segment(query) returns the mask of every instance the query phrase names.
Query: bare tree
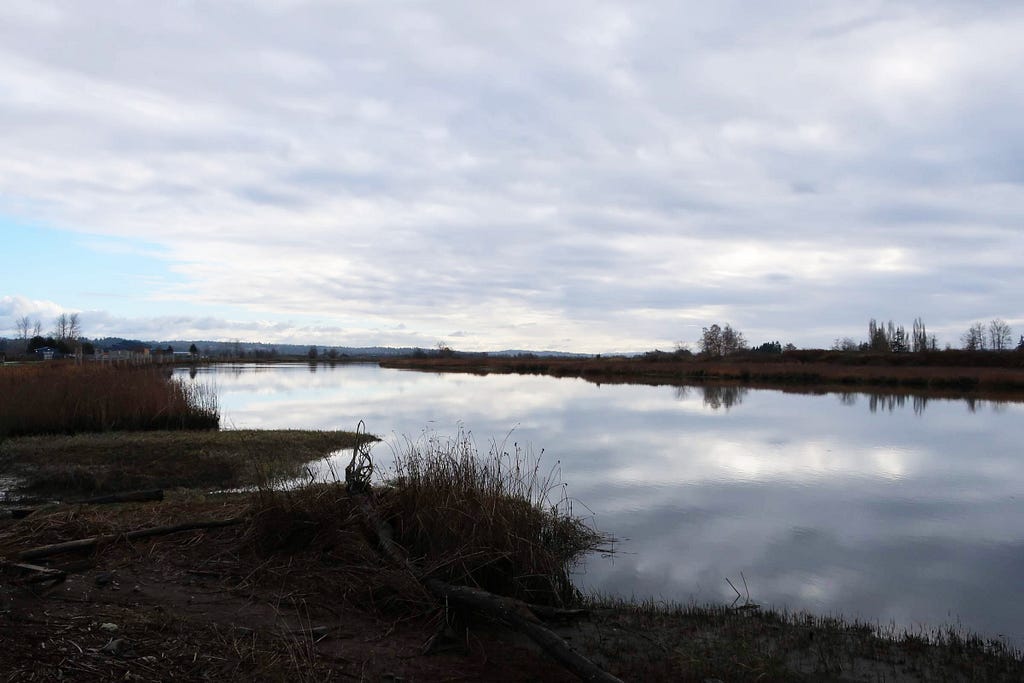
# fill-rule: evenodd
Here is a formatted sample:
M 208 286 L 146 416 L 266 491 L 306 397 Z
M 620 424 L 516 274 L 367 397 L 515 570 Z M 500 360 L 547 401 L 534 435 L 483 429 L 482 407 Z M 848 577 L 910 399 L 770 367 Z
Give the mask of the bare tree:
M 923 352 L 929 350 L 929 339 L 924 322 L 921 318 L 915 318 L 913 325 L 913 329 L 911 343 L 912 351 L 917 352 Z
M 33 323 L 32 337 L 38 337 L 42 335 L 42 323 L 37 319 Z
M 68 337 L 69 321 L 69 317 L 65 312 L 57 316 L 54 322 L 54 326 L 53 337 L 58 340 L 63 340 Z
M 1006 350 L 1010 348 L 1012 341 L 1012 332 L 1010 327 L 1006 322 L 998 318 L 993 320 L 989 323 L 988 330 L 990 348 L 994 350 Z
M 18 337 L 23 340 L 27 341 L 29 338 L 29 334 L 31 327 L 31 319 L 26 315 L 16 320 L 16 326 Z
M 985 327 L 981 322 L 976 322 L 961 336 L 961 340 L 964 350 L 977 351 L 986 349 L 986 332 Z
M 78 340 L 81 336 L 81 325 L 79 313 L 73 313 L 68 316 L 68 337 L 73 340 Z
M 724 328 L 714 323 L 710 328 L 703 328 L 701 338 L 699 342 L 700 352 L 707 356 L 718 357 L 728 355 L 747 348 L 747 343 L 742 333 L 726 324 Z

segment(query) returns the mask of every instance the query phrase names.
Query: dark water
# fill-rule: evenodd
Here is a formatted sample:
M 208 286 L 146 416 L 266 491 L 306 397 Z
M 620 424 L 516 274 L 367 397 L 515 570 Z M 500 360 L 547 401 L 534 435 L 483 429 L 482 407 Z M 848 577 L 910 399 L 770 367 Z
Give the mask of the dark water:
M 620 538 L 614 558 L 592 557 L 581 570 L 577 582 L 586 589 L 640 598 L 729 603 L 736 597 L 726 578 L 743 590 L 741 572 L 755 602 L 918 630 L 956 623 L 983 634 L 1024 645 L 1024 430 L 1024 405 L 848 394 L 804 395 L 765 390 L 597 385 L 574 379 L 497 375 L 484 377 L 403 372 L 364 365 L 310 368 L 298 365 L 201 369 L 195 380 L 216 383 L 226 428 L 352 428 L 363 418 L 370 431 L 397 443 L 429 431 L 452 436 L 463 424 L 485 452 L 492 437 L 531 446 L 547 467 L 558 463 L 570 494 L 592 510 L 598 527 Z M 374 455 L 385 462 L 392 451 L 378 444 Z

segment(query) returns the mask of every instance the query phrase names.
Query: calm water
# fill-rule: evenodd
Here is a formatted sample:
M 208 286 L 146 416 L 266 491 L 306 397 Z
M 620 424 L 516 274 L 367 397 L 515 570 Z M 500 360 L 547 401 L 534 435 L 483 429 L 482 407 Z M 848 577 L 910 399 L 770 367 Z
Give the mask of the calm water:
M 352 429 L 361 418 L 371 431 L 396 444 L 430 430 L 447 437 L 464 425 L 485 452 L 492 437 L 530 445 L 548 467 L 558 462 L 570 494 L 592 510 L 597 527 L 620 538 L 614 558 L 591 557 L 577 578 L 582 588 L 640 598 L 729 603 L 736 597 L 726 578 L 743 590 L 740 573 L 746 578 L 752 600 L 764 605 L 804 609 L 915 629 L 957 623 L 988 636 L 1002 636 L 1017 646 L 1024 644 L 1024 612 L 1020 608 L 1024 582 L 1024 405 L 882 398 L 865 395 L 802 395 L 763 390 L 597 385 L 574 379 L 497 375 L 483 377 L 402 372 L 365 365 L 321 367 L 275 365 L 202 368 L 194 380 L 216 384 L 226 427 Z M 379 444 L 373 454 L 386 462 L 392 450 Z

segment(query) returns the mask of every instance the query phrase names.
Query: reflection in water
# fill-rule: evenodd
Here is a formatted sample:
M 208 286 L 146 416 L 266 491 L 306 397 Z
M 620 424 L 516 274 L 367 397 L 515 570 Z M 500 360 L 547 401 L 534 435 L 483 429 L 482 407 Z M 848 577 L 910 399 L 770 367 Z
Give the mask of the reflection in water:
M 698 385 L 678 385 L 674 387 L 676 398 L 680 400 L 685 400 L 689 398 L 691 389 L 698 389 L 702 396 L 703 405 L 713 410 L 718 410 L 724 407 L 727 411 L 734 406 L 741 404 L 744 396 L 749 390 L 748 388 L 734 385 L 708 384 Z
M 708 385 L 687 388 L 591 384 L 581 380 L 509 375 L 444 375 L 386 370 L 370 365 L 323 366 L 312 374 L 304 364 L 202 368 L 194 381 L 215 381 L 226 424 L 241 428 L 352 428 L 362 418 L 373 432 L 395 443 L 427 430 L 454 435 L 462 422 L 484 441 L 515 429 L 514 440 L 547 451 L 550 464 L 557 460 L 571 494 L 594 512 L 597 526 L 621 539 L 614 557 L 590 559 L 577 578 L 584 589 L 662 599 L 729 602 L 734 596 L 723 578 L 744 573 L 756 602 L 913 627 L 960 619 L 965 626 L 1024 646 L 1024 615 L 1015 608 L 1022 598 L 1019 578 L 1024 572 L 1024 453 L 1024 407 L 1018 403 L 997 404 L 866 393 L 839 394 L 838 401 L 821 396 Z M 386 443 L 373 451 L 385 471 L 391 449 Z

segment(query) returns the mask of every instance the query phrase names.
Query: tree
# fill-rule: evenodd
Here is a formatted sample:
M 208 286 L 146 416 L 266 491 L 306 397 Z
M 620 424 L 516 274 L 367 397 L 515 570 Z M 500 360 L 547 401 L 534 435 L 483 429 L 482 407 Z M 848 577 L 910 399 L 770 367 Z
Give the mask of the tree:
M 308 351 L 307 355 L 310 360 L 316 360 L 319 354 L 318 350 L 316 346 L 311 346 Z
M 42 332 L 42 323 L 37 319 L 33 323 L 32 337 L 37 337 L 41 336 Z
M 68 338 L 69 327 L 70 323 L 68 314 L 62 313 L 54 320 L 54 326 L 53 337 L 58 340 L 63 340 Z
M 192 343 L 189 348 L 189 352 L 193 357 L 197 357 L 199 355 L 199 351 L 195 343 Z
M 74 340 L 78 340 L 82 335 L 80 318 L 78 313 L 73 313 L 68 316 L 68 338 Z
M 912 351 L 917 352 L 923 352 L 929 350 L 929 339 L 925 324 L 921 318 L 915 318 L 913 325 L 912 339 L 911 340 Z
M 1024 351 L 1024 335 L 1021 335 L 1020 340 L 1016 348 L 1017 351 Z
M 31 322 L 30 317 L 26 315 L 16 320 L 16 328 L 18 337 L 24 341 L 27 341 L 30 337 Z
M 849 337 L 842 338 L 836 338 L 833 343 L 831 350 L 836 351 L 850 352 L 859 350 L 859 346 L 855 340 Z
M 886 352 L 891 351 L 891 345 L 889 336 L 884 325 L 879 325 L 874 318 L 869 321 L 868 347 L 871 351 L 880 352 Z
M 990 348 L 997 351 L 1009 349 L 1012 342 L 1012 335 L 1010 326 L 1001 319 L 997 318 L 992 320 L 989 324 L 988 329 Z
M 747 343 L 742 333 L 734 329 L 727 323 L 724 328 L 714 323 L 710 328 L 703 328 L 701 339 L 699 340 L 700 352 L 706 356 L 717 357 L 728 355 L 747 348 Z
M 986 350 L 986 331 L 984 325 L 979 322 L 975 322 L 961 337 L 961 341 L 965 350 L 974 351 Z

